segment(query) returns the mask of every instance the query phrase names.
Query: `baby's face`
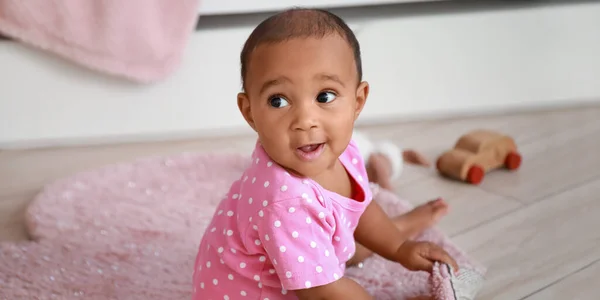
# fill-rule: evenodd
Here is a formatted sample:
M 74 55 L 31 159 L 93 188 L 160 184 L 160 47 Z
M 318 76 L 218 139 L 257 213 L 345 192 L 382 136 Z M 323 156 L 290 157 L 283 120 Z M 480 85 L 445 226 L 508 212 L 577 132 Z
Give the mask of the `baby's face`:
M 259 136 L 259 140 L 270 157 L 277 163 L 293 172 L 310 177 L 317 176 L 333 166 L 350 141 L 354 124 L 367 98 L 368 86 L 366 82 L 359 83 L 352 50 L 345 40 L 334 34 L 318 39 L 314 38 L 294 39 L 279 43 L 258 46 L 251 55 L 246 78 L 246 92 L 238 95 L 238 104 L 243 115 Z

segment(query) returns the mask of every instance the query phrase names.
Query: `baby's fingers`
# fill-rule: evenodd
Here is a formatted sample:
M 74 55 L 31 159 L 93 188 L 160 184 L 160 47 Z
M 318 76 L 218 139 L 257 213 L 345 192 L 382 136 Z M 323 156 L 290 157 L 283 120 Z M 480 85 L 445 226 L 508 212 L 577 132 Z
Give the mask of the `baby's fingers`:
M 459 268 L 457 262 L 444 250 L 441 247 L 435 246 L 431 248 L 430 247 L 429 255 L 429 259 L 433 261 L 438 261 L 447 264 L 451 266 L 455 272 L 459 270 Z

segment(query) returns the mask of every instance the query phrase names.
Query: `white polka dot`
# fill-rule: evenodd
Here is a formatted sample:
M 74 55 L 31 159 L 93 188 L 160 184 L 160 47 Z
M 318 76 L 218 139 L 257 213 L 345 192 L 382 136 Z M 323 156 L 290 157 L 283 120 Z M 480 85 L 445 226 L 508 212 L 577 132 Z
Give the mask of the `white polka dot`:
M 343 252 L 346 252 L 347 251 L 347 247 L 344 247 Z
M 236 249 L 232 248 L 230 248 L 230 251 L 235 254 L 236 253 Z
M 220 215 L 223 213 L 223 210 L 219 210 L 217 214 Z
M 259 162 L 259 158 L 256 158 L 255 163 L 258 164 Z
M 225 264 L 224 260 L 222 259 L 219 260 L 221 264 Z
M 234 212 L 230 210 L 230 211 L 227 212 L 227 216 L 231 217 L 232 215 L 233 217 Z
M 295 212 L 295 208 L 294 207 L 290 207 L 288 210 L 289 213 L 294 213 Z
M 253 277 L 255 281 L 259 281 L 260 280 L 260 276 L 258 275 L 254 275 L 254 277 Z
M 243 290 L 239 293 L 243 296 L 246 296 L 248 294 Z
M 298 262 L 302 263 L 303 261 L 304 263 L 304 257 L 303 256 L 299 256 L 298 258 Z
M 258 213 L 259 216 L 262 217 L 264 216 L 264 214 L 263 210 L 260 210 Z
M 308 288 L 310 288 L 312 285 L 310 281 L 306 281 L 305 283 L 305 287 Z
M 252 220 L 252 217 L 249 217 L 249 222 L 253 221 Z
M 246 263 L 242 262 L 239 264 L 240 268 L 245 268 L 246 267 Z
M 334 240 L 339 242 L 341 239 L 339 236 L 335 236 L 334 239 Z
M 335 280 L 338 280 L 339 279 L 339 275 L 336 273 L 334 273 L 333 276 Z
M 316 242 L 312 241 L 310 243 L 311 248 L 316 248 L 317 245 Z
M 215 285 L 218 285 L 218 280 L 217 279 L 213 279 L 212 283 Z
M 270 182 L 269 184 L 269 181 L 265 181 L 264 184 L 264 186 L 265 188 L 269 186 Z
M 256 179 L 256 177 L 253 177 L 252 182 L 253 183 L 255 183 Z
M 317 266 L 316 269 L 317 272 L 320 273 L 324 270 L 323 269 L 321 266 Z
M 300 196 L 304 199 L 307 199 L 308 197 L 309 196 L 305 193 L 304 193 Z
M 211 232 L 215 232 L 216 231 L 216 227 L 213 227 L 211 230 Z
M 223 253 L 224 249 L 223 247 L 219 247 L 218 249 L 218 253 Z
M 276 259 L 275 258 L 272 260 L 274 265 L 277 265 L 278 264 Z
M 360 174 L 358 177 L 358 180 L 362 182 L 363 180 L 363 178 Z
M 305 178 L 302 182 L 305 184 L 309 184 L 309 181 L 306 179 Z
M 276 270 L 275 272 L 275 269 L 269 269 L 269 273 L 271 274 L 275 274 Z
M 299 235 L 300 234 L 296 231 L 294 231 L 293 233 L 292 231 L 292 236 L 293 238 L 297 238 Z
M 319 195 L 318 198 L 319 201 L 322 202 L 323 202 L 323 197 Z
M 262 284 L 260 281 L 258 284 L 259 289 L 260 288 L 262 288 Z
M 283 294 L 281 295 L 286 295 L 287 294 L 287 290 L 286 289 L 282 289 L 281 293 Z
M 266 257 L 264 256 L 260 256 L 259 259 L 260 262 L 265 262 L 266 261 Z
M 245 176 L 243 180 L 244 182 L 247 181 L 248 177 L 249 176 Z
M 280 248 L 279 248 L 281 252 L 285 252 L 286 251 L 286 247 L 284 246 L 280 246 Z
M 277 220 L 274 222 L 274 226 L 277 227 L 277 228 L 281 226 L 281 222 L 278 220 Z
M 307 203 L 312 203 L 313 200 L 311 198 L 307 198 L 305 199 Z
M 306 217 L 306 223 L 308 224 L 312 223 L 312 219 L 310 217 Z
M 293 277 L 292 276 L 292 273 L 289 271 L 286 272 L 286 277 L 289 278 Z
M 351 259 L 353 255 L 353 253 L 349 253 L 348 258 L 349 259 Z
M 200 285 L 201 289 L 204 289 L 204 282 L 201 282 Z
M 280 189 L 280 190 L 284 192 L 287 191 L 288 187 L 286 185 L 282 185 Z
M 256 239 L 255 242 L 255 243 L 257 246 L 261 244 L 260 240 Z
M 248 199 L 249 204 L 252 204 L 253 200 L 251 197 Z
M 228 236 L 232 236 L 233 235 L 233 231 L 232 230 L 228 230 L 227 233 Z
M 265 240 L 269 241 L 270 239 L 269 235 L 267 233 L 265 236 Z
M 268 162 L 267 163 L 267 167 L 270 167 L 274 164 L 270 161 Z
M 257 225 L 253 225 L 253 228 L 256 232 L 258 230 L 258 226 Z
M 206 262 L 206 267 L 209 268 L 210 268 L 211 264 L 211 262 L 209 261 Z
M 318 217 L 322 219 L 322 218 L 326 217 L 325 216 L 324 212 L 320 212 L 318 215 Z
M 325 250 L 325 255 L 327 258 L 330 254 L 328 250 Z
M 238 199 L 239 195 L 240 194 L 233 194 L 232 198 L 234 199 Z
M 228 277 L 229 280 L 233 280 L 234 278 L 235 277 L 231 274 L 229 274 Z
M 352 162 L 353 164 L 357 164 L 358 162 L 359 161 L 355 158 L 352 158 Z
M 228 295 L 224 295 L 224 300 L 230 300 L 229 296 Z
M 266 200 L 265 199 L 262 203 L 265 208 L 268 204 L 268 201 Z

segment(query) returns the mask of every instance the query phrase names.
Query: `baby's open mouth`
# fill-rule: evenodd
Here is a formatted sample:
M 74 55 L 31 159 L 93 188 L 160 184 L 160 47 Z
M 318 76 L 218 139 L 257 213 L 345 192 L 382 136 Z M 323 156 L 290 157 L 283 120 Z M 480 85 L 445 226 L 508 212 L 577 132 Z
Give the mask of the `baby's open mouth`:
M 298 147 L 296 152 L 299 157 L 303 160 L 307 161 L 311 161 L 319 157 L 321 153 L 322 153 L 325 146 L 325 143 L 318 143 L 314 144 L 310 144 L 299 147 Z

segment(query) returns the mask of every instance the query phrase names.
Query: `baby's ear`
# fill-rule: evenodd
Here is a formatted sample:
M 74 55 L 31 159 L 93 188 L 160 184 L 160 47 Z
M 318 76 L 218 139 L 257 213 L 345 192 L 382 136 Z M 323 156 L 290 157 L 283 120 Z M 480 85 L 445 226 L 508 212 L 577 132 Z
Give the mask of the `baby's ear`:
M 240 111 L 244 118 L 250 126 L 251 127 L 255 130 L 255 124 L 252 115 L 250 101 L 246 93 L 240 92 L 237 96 L 237 101 L 238 107 Z
M 369 86 L 368 82 L 364 81 L 359 84 L 359 85 L 356 91 L 356 101 L 355 116 L 355 120 L 358 118 L 360 114 L 363 109 L 368 97 L 369 91 Z

